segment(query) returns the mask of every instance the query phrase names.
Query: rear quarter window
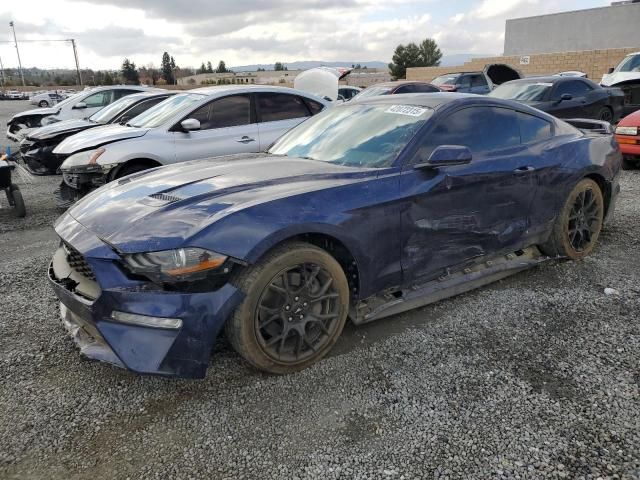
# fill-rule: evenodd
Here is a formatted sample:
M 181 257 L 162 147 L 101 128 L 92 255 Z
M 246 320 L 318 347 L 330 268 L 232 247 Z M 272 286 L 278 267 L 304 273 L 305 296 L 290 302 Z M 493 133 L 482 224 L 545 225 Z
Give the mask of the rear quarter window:
M 520 127 L 521 143 L 526 144 L 541 141 L 550 138 L 552 135 L 552 128 L 551 123 L 538 117 L 520 112 L 517 112 L 518 122 Z

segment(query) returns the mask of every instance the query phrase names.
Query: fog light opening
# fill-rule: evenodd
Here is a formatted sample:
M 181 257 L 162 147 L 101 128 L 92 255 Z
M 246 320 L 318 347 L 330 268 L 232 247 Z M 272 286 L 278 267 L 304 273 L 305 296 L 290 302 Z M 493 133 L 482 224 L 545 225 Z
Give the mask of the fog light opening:
M 180 329 L 182 326 L 182 320 L 178 318 L 170 318 L 149 316 L 129 313 L 114 310 L 111 315 L 111 319 L 117 322 L 154 328 L 175 329 Z

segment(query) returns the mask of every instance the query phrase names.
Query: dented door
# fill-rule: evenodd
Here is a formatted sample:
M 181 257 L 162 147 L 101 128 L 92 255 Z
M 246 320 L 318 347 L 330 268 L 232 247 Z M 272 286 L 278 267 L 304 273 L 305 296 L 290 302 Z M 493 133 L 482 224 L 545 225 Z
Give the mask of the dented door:
M 438 131 L 430 134 L 439 144 L 457 144 L 469 146 L 475 156 L 470 164 L 429 169 L 415 169 L 412 164 L 406 166 L 401 174 L 400 187 L 407 201 L 401 214 L 402 236 L 402 265 L 405 282 L 409 283 L 441 276 L 449 269 L 455 270 L 476 259 L 488 258 L 500 252 L 514 251 L 525 245 L 528 233 L 529 215 L 537 184 L 535 158 L 529 148 L 520 144 L 519 131 L 517 138 L 504 140 L 511 146 L 484 152 L 478 142 L 474 143 L 470 130 L 462 130 L 467 132 L 465 139 L 439 138 Z M 465 113 L 475 125 L 479 140 L 492 132 L 481 132 L 484 124 L 491 128 L 503 122 L 507 126 L 512 120 L 517 130 L 517 120 L 506 117 L 500 119 L 493 111 L 490 118 L 483 118 L 485 108 L 471 114 Z M 507 110 L 497 115 L 509 114 Z

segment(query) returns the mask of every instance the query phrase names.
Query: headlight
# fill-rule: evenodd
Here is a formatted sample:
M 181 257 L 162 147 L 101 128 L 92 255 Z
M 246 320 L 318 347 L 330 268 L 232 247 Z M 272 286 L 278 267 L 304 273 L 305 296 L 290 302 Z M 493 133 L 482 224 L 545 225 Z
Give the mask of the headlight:
M 183 281 L 204 278 L 208 273 L 221 267 L 226 261 L 228 257 L 208 250 L 192 247 L 178 249 L 125 255 L 123 258 L 127 266 L 132 273 L 146 276 L 152 280 L 169 281 Z M 223 269 L 223 273 L 227 273 L 229 269 Z
M 60 168 L 63 170 L 67 170 L 76 167 L 91 165 L 95 165 L 98 158 L 106 151 L 104 147 L 99 147 L 101 148 L 85 151 L 79 152 L 68 157 L 63 163 Z
M 638 127 L 632 127 L 618 126 L 615 131 L 616 134 L 627 135 L 638 135 Z

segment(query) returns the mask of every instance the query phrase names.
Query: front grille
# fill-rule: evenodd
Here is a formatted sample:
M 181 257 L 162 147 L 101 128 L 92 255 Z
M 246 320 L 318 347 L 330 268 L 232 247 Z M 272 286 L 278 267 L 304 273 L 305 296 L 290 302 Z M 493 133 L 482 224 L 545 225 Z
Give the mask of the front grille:
M 90 266 L 86 261 L 81 253 L 69 245 L 63 242 L 63 246 L 66 253 L 66 257 L 69 267 L 86 278 L 92 280 L 96 280 L 95 276 Z

